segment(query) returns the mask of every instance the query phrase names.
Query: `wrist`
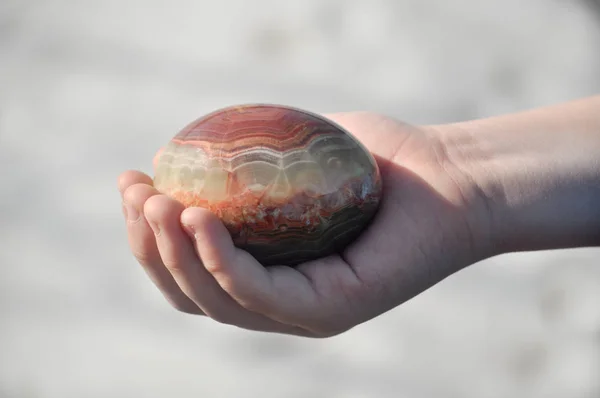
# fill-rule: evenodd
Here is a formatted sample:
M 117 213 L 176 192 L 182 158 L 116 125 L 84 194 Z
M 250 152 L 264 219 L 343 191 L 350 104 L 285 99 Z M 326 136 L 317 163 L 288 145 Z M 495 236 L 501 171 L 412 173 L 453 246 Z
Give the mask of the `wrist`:
M 580 102 L 513 115 L 449 125 L 442 129 L 447 152 L 455 165 L 464 173 L 475 198 L 472 214 L 475 237 L 488 256 L 510 252 L 555 249 L 600 245 L 600 110 L 600 99 L 594 99 L 591 104 Z

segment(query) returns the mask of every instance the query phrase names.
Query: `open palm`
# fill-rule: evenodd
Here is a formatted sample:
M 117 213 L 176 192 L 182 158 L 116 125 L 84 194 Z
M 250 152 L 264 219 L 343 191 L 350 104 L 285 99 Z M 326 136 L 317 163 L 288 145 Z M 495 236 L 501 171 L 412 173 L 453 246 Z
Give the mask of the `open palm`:
M 453 164 L 445 149 L 440 131 L 432 128 L 415 128 L 384 116 L 370 113 L 346 113 L 326 116 L 348 130 L 372 152 L 378 162 L 383 180 L 383 198 L 377 215 L 363 234 L 342 253 L 292 267 L 282 266 L 263 267 L 248 253 L 235 247 L 225 226 L 209 211 L 199 208 L 187 208 L 155 190 L 149 176 L 136 171 L 125 171 L 119 178 L 119 188 L 123 197 L 131 250 L 153 281 L 173 306 L 181 311 L 209 316 L 217 321 L 249 329 L 317 337 L 325 337 L 341 333 L 402 303 L 477 259 L 477 249 L 473 244 L 473 197 L 466 178 Z

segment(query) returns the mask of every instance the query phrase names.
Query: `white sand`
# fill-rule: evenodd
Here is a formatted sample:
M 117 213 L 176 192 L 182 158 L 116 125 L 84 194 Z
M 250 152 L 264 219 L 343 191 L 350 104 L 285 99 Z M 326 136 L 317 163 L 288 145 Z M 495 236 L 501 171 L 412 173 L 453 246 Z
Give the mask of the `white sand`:
M 149 171 L 153 152 L 190 120 L 213 109 L 230 104 L 261 101 L 287 103 L 320 112 L 367 109 L 388 113 L 412 123 L 436 123 L 503 113 L 575 98 L 600 91 L 600 19 L 577 0 L 530 0 L 412 0 L 194 1 L 138 0 L 123 1 L 0 0 L 0 160 L 2 185 L 0 235 L 0 398 L 308 397 L 583 398 L 600 397 L 600 249 L 504 256 L 479 264 L 449 279 L 401 307 L 339 337 L 321 342 L 247 332 L 172 311 L 128 252 L 115 176 L 128 167 Z

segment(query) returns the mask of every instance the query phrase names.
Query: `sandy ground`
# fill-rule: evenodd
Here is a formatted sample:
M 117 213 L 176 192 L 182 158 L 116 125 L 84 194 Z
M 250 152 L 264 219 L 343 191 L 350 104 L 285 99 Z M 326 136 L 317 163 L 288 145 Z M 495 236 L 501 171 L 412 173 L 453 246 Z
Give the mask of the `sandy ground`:
M 591 398 L 600 396 L 600 249 L 503 256 L 486 261 L 454 276 L 401 307 L 336 338 L 318 342 L 246 332 L 172 311 L 147 279 L 128 251 L 115 179 L 127 167 L 150 171 L 151 155 L 190 119 L 229 104 L 260 101 L 291 104 L 320 112 L 365 109 L 388 113 L 412 123 L 437 123 L 504 113 L 600 92 L 600 20 L 587 3 L 570 0 L 460 0 L 284 1 L 48 0 L 0 0 L 0 160 L 2 181 L 0 236 L 0 398 L 175 397 L 364 397 Z

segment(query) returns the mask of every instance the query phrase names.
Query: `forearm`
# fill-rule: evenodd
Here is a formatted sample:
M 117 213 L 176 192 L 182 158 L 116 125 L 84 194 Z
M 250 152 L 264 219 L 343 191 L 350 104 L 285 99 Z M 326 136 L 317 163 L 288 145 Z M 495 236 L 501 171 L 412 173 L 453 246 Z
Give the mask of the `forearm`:
M 452 157 L 460 162 L 460 166 L 471 177 L 474 188 L 484 205 L 486 216 L 482 215 L 481 236 L 488 240 L 494 254 L 510 252 L 590 246 L 600 246 L 600 96 L 590 98 L 526 112 L 456 124 L 448 127 L 448 141 Z

